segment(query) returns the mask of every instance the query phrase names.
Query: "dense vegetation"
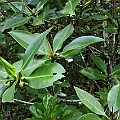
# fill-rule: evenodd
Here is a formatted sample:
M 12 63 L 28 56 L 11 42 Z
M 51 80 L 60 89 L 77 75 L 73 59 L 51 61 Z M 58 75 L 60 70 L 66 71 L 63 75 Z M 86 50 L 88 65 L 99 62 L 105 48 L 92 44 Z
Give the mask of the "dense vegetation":
M 120 79 L 120 56 L 119 58 L 120 50 L 120 0 L 0 0 L 0 120 L 77 120 L 120 120 Z

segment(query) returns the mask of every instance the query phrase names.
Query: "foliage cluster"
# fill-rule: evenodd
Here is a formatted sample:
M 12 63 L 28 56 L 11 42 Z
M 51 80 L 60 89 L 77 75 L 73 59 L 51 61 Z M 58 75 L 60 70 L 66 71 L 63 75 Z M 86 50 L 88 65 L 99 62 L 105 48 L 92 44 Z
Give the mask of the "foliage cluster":
M 1 108 L 2 110 L 0 114 L 2 119 L 6 119 L 8 115 L 5 111 L 9 112 L 11 108 L 10 105 L 17 102 L 20 104 L 24 104 L 24 118 L 21 117 L 13 119 L 37 120 L 120 120 L 119 112 L 120 108 L 120 82 L 119 84 L 120 76 L 120 65 L 119 63 L 120 59 L 119 55 L 120 47 L 119 49 L 120 31 L 120 4 L 119 0 L 70 0 L 66 1 L 62 0 L 21 0 L 17 1 L 7 0 L 1 0 L 0 3 L 0 50 L 0 88 Z M 31 114 L 27 115 L 28 107 Z M 6 111 L 5 108 L 8 105 L 9 106 Z M 12 110 L 17 108 L 15 106 Z M 14 118 L 8 118 L 9 120 Z

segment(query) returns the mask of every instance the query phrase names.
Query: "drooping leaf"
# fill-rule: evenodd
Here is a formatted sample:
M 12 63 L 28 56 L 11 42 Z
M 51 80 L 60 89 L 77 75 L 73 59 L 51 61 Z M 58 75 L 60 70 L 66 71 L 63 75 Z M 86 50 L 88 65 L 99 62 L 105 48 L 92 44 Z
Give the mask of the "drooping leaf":
M 113 113 L 119 110 L 120 110 L 120 85 L 115 85 L 115 87 L 114 85 L 110 91 L 109 91 L 107 100 L 108 106 L 111 112 L 113 112 Z
M 92 113 L 88 113 L 88 114 L 83 115 L 79 118 L 77 119 L 80 120 L 103 120 L 101 119 L 96 115 Z
M 63 78 L 61 77 L 65 77 L 61 74 L 65 72 L 64 68 L 59 64 L 57 63 L 52 63 L 50 64 L 45 64 L 36 69 L 33 72 L 29 77 L 25 77 L 26 80 L 27 78 L 30 87 L 37 89 L 44 88 L 52 85 L 54 81 L 58 81 L 56 80 Z
M 109 16 L 105 15 L 95 14 L 97 15 L 93 15 L 89 17 L 90 19 L 99 20 L 104 20 L 109 18 L 107 17 Z
M 106 77 L 106 76 L 96 69 L 92 69 L 91 67 L 86 67 L 88 68 L 82 68 L 84 69 L 80 70 L 80 74 L 81 72 L 82 74 L 90 79 L 95 80 L 99 80 L 100 79 L 104 80 Z
M 76 91 L 77 95 L 84 105 L 88 107 L 91 111 L 99 115 L 103 115 L 106 116 L 106 113 L 105 115 L 104 110 L 101 105 L 98 101 L 97 99 L 87 92 L 83 90 L 76 87 L 74 87 L 75 91 Z
M 1 57 L 0 58 L 0 59 L 5 68 L 7 73 L 10 75 L 12 75 L 15 79 L 15 75 L 16 69 L 13 67 L 15 66 L 13 66 L 4 59 Z
M 15 87 L 17 83 L 17 81 L 15 81 L 12 85 L 12 86 L 7 89 L 4 93 L 2 97 L 2 102 L 14 102 L 14 99 Z
M 98 37 L 92 36 L 83 36 L 78 38 L 77 38 L 71 42 L 66 46 L 65 47 L 62 52 L 63 57 L 67 57 L 73 55 L 74 55 L 80 51 L 82 49 L 86 47 L 91 44 L 98 42 L 104 41 L 104 39 Z
M 35 40 L 30 44 L 26 50 L 24 55 L 23 60 L 22 70 L 26 68 L 29 63 L 38 50 L 46 36 L 50 31 L 52 28 L 49 29 L 37 36 Z
M 2 31 L 4 31 L 4 30 L 9 28 L 13 28 L 23 25 L 28 22 L 28 19 L 29 21 L 30 17 L 15 17 L 13 18 L 7 19 L 3 27 Z
M 97 67 L 101 69 L 102 72 L 107 72 L 107 68 L 106 65 L 103 60 L 99 57 L 92 55 L 91 56 L 91 57 L 94 62 L 97 66 Z
M 74 29 L 72 24 L 70 24 L 56 34 L 53 41 L 53 49 L 54 53 L 61 48 L 64 41 L 72 34 Z

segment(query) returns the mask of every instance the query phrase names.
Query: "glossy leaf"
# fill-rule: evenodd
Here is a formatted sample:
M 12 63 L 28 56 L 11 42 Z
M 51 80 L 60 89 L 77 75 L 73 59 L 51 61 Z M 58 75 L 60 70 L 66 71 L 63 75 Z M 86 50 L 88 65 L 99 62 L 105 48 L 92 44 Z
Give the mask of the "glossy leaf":
M 46 36 L 50 31 L 52 28 L 51 28 L 46 31 L 37 36 L 35 40 L 30 44 L 26 50 L 24 55 L 23 60 L 22 70 L 26 68 L 31 60 L 38 50 Z
M 99 115 L 103 115 L 106 116 L 104 112 L 104 110 L 101 105 L 98 101 L 97 99 L 87 92 L 83 90 L 78 88 L 79 87 L 74 87 L 75 91 L 76 91 L 77 95 L 84 105 L 88 107 L 91 111 Z
M 105 15 L 95 14 L 97 15 L 93 15 L 89 17 L 90 19 L 99 20 L 104 20 L 109 18 L 107 17 L 109 16 Z
M 114 85 L 110 91 L 109 91 L 107 100 L 109 109 L 110 109 L 110 111 L 114 113 L 115 112 L 119 110 L 120 110 L 120 85 L 115 85 L 115 87 Z
M 99 57 L 91 55 L 91 57 L 94 62 L 97 66 L 97 67 L 101 69 L 102 72 L 107 72 L 107 68 L 106 65 L 103 60 Z
M 77 54 L 80 50 L 86 47 L 91 44 L 98 42 L 104 41 L 104 39 L 98 37 L 92 36 L 83 36 L 78 38 L 77 38 L 71 42 L 66 46 L 65 47 L 62 52 L 63 57 L 66 57 Z
M 96 115 L 92 113 L 87 113 L 89 114 L 85 114 L 83 115 L 79 118 L 76 120 L 103 120 L 101 119 Z
M 13 28 L 23 25 L 28 22 L 28 20 L 31 18 L 27 17 L 15 17 L 13 18 L 7 19 L 3 27 L 2 31 L 4 31 L 4 30 L 9 28 Z
M 54 53 L 61 48 L 64 41 L 73 33 L 74 29 L 72 24 L 70 24 L 56 34 L 53 41 L 53 49 Z
M 7 89 L 4 93 L 2 97 L 2 102 L 14 102 L 14 99 L 15 87 L 17 83 L 17 81 L 15 81 L 12 85 L 12 86 Z
M 10 75 L 12 75 L 15 79 L 15 75 L 16 69 L 13 67 L 15 66 L 13 66 L 4 59 L 1 57 L 0 58 L 0 59 L 5 68 L 7 73 Z
M 106 76 L 96 69 L 92 69 L 91 67 L 86 67 L 88 68 L 82 68 L 84 69 L 80 70 L 80 73 L 89 78 L 89 79 L 96 80 L 100 80 L 100 79 L 104 80 L 106 77 Z
M 45 64 L 41 66 L 34 71 L 33 72 L 29 77 L 25 77 L 26 80 L 27 78 L 30 87 L 37 89 L 43 88 L 53 85 L 53 82 L 59 80 L 57 79 L 62 79 L 60 78 L 65 77 L 61 74 L 65 72 L 64 68 L 59 64 L 57 63 L 52 63 L 50 64 Z

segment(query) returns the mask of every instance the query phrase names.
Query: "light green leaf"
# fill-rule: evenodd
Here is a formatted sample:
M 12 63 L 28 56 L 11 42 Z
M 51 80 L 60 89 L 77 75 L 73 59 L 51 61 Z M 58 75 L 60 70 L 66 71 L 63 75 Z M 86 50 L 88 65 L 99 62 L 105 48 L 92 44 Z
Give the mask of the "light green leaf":
M 98 42 L 104 41 L 104 39 L 98 37 L 92 36 L 83 36 L 78 38 L 77 38 L 71 42 L 66 46 L 65 47 L 62 52 L 63 57 L 66 57 L 77 54 L 80 50 L 86 47 L 91 44 Z
M 3 64 L 2 63 L 0 60 L 0 76 L 4 77 L 2 78 L 7 78 L 7 76 L 8 76 Z
M 8 2 L 5 0 L 0 0 L 0 2 Z
M 17 83 L 17 81 L 15 81 L 12 85 L 12 86 L 7 89 L 4 93 L 2 97 L 2 102 L 14 102 L 14 99 L 15 87 Z
M 96 80 L 100 80 L 100 79 L 104 80 L 106 77 L 106 76 L 96 69 L 92 69 L 91 67 L 86 67 L 88 68 L 82 68 L 84 69 L 80 70 L 80 73 L 89 78 L 89 79 Z
M 1 57 L 0 58 L 0 59 L 5 68 L 7 73 L 10 75 L 12 75 L 15 79 L 15 75 L 16 69 L 13 67 L 15 66 L 13 66 L 4 59 Z
M 83 90 L 78 88 L 79 87 L 74 87 L 75 91 L 76 91 L 77 95 L 84 105 L 88 107 L 91 111 L 99 115 L 103 115 L 106 116 L 106 114 L 105 114 L 103 109 L 101 105 L 98 101 L 97 99 L 87 92 Z
M 92 113 L 88 113 L 88 114 L 83 115 L 79 118 L 77 119 L 80 120 L 103 120 L 101 119 L 96 115 Z
M 80 1 L 81 0 L 69 0 L 66 4 L 63 10 L 59 11 L 64 14 L 68 14 L 75 15 L 75 10 L 74 12 L 75 8 Z
M 8 82 L 8 80 L 4 78 L 0 75 L 0 84 L 3 83 L 5 83 L 7 80 Z
M 26 68 L 29 63 L 38 50 L 46 36 L 50 31 L 52 28 L 51 28 L 46 31 L 37 36 L 35 40 L 30 44 L 26 50 L 24 55 L 23 60 L 22 70 Z
M 114 85 L 110 91 L 109 91 L 107 100 L 108 106 L 111 112 L 113 112 L 113 113 L 119 110 L 120 110 L 120 85 L 115 85 L 115 87 Z
M 53 49 L 54 53 L 61 48 L 64 41 L 73 33 L 74 29 L 72 24 L 67 25 L 64 29 L 63 29 L 56 34 L 53 41 Z
M 91 55 L 91 57 L 94 62 L 97 66 L 97 67 L 101 69 L 102 72 L 107 72 L 107 68 L 106 65 L 103 60 L 99 57 Z
M 105 15 L 95 14 L 97 15 L 93 15 L 89 17 L 90 19 L 99 20 L 104 20 L 109 18 L 107 17 L 109 16 Z
M 35 17 L 33 21 L 33 26 L 44 24 L 44 13 L 43 11 L 40 15 Z
M 23 25 L 29 21 L 30 17 L 15 17 L 13 18 L 7 19 L 3 27 L 2 31 L 4 31 L 4 30 L 9 28 L 13 28 Z
M 65 72 L 64 68 L 59 64 L 57 63 L 51 63 L 49 64 L 45 64 L 41 66 L 34 71 L 33 72 L 29 77 L 25 77 L 26 80 L 27 78 L 30 87 L 37 89 L 44 88 L 52 85 L 54 81 L 58 81 L 56 80 L 63 78 L 61 77 L 65 77 L 61 74 Z

